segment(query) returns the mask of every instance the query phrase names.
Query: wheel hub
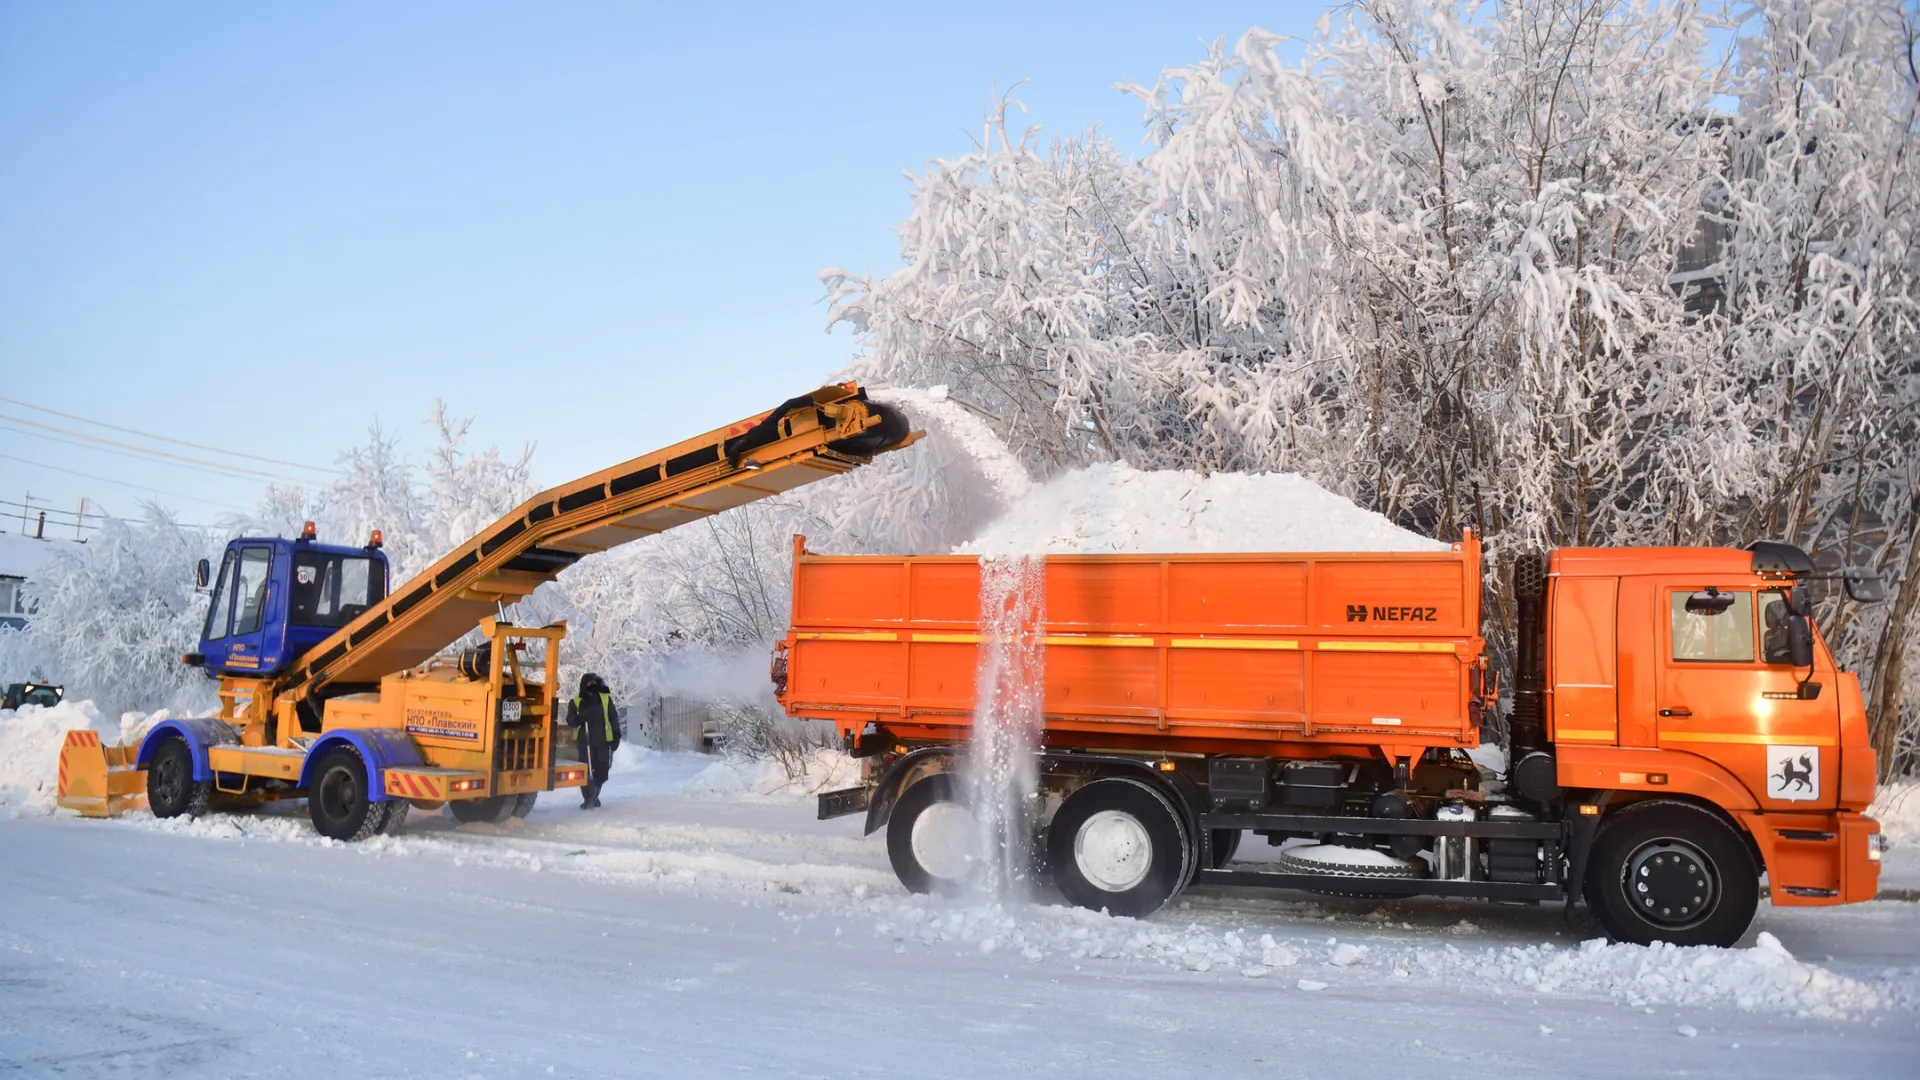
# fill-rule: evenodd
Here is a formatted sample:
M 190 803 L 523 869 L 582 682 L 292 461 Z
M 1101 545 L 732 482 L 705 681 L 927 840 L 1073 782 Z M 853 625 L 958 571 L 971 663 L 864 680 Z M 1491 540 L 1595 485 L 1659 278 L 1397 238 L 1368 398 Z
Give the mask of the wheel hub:
M 1152 841 L 1143 824 L 1133 815 L 1117 810 L 1103 810 L 1092 815 L 1080 827 L 1074 840 L 1074 856 L 1077 869 L 1090 884 L 1106 892 L 1124 892 L 1140 884 L 1150 872 L 1153 859 Z
M 964 806 L 949 800 L 930 804 L 914 821 L 910 838 L 913 857 L 929 875 L 939 879 L 954 881 L 964 878 L 974 864 L 978 830 L 974 818 Z
M 1712 910 L 1717 899 L 1718 885 L 1712 862 L 1690 844 L 1675 839 L 1661 839 L 1642 845 L 1628 860 L 1625 887 L 1630 902 L 1644 919 L 1669 926 L 1683 926 L 1699 922 Z

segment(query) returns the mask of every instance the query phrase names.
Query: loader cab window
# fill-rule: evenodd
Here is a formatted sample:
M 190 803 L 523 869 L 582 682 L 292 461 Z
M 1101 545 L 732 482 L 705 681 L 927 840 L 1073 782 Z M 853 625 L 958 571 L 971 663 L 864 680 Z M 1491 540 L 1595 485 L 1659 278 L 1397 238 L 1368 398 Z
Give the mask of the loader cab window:
M 264 616 L 271 549 L 266 547 L 242 548 L 236 575 L 235 604 L 232 633 L 236 635 L 247 634 L 259 630 Z
M 230 549 L 222 561 L 210 604 L 203 639 L 210 641 L 223 640 L 228 634 L 231 585 L 235 560 L 234 554 Z
M 1670 594 L 1673 660 L 1684 662 L 1752 663 L 1755 658 L 1753 592 L 1730 590 L 1720 594 L 1733 602 L 1715 614 L 1688 610 L 1689 591 L 1676 591 Z
M 345 626 L 385 596 L 385 577 L 372 558 L 307 551 L 294 554 L 291 602 L 291 621 L 294 625 L 337 629 Z

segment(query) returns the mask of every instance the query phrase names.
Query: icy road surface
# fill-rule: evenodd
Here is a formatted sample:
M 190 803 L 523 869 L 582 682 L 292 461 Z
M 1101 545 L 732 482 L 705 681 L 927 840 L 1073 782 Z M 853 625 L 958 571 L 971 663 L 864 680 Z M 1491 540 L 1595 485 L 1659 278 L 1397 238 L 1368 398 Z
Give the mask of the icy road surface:
M 402 836 L 348 848 L 313 838 L 301 813 L 218 815 L 188 825 L 136 815 L 111 823 L 29 813 L 0 821 L 0 1076 L 930 1076 L 1703 1076 L 1860 1077 L 1920 1075 L 1920 904 L 1886 901 L 1839 910 L 1762 911 L 1749 949 L 1651 950 L 1583 945 L 1556 910 L 1415 901 L 1385 905 L 1208 892 L 1141 922 L 1030 904 L 1005 912 L 903 895 L 887 869 L 882 840 L 859 837 L 858 818 L 816 823 L 801 792 L 768 793 L 766 776 L 737 777 L 708 758 L 648 755 L 614 776 L 603 812 L 580 814 L 570 793 L 545 801 L 525 825 L 455 827 L 449 819 L 418 814 Z

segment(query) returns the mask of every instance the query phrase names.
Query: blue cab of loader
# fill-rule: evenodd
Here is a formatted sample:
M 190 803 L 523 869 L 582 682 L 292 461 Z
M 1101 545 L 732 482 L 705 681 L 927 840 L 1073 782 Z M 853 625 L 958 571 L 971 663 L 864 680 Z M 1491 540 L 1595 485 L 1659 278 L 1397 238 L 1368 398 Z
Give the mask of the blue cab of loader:
M 204 589 L 212 578 L 213 590 L 198 652 L 185 657 L 187 664 L 203 666 L 211 679 L 225 676 L 254 677 L 276 674 L 386 597 L 390 571 L 376 530 L 365 547 L 357 548 L 317 543 L 312 522 L 308 522 L 297 539 L 241 538 L 230 541 L 215 578 L 205 558 L 197 566 L 197 583 Z

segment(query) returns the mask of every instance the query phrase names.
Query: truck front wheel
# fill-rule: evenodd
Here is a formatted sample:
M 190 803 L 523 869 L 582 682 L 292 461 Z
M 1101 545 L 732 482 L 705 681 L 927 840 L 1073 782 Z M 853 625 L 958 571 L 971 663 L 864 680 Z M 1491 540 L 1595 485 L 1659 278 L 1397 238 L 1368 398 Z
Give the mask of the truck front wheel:
M 1057 886 L 1068 901 L 1082 907 L 1130 917 L 1144 917 L 1162 907 L 1184 885 L 1189 861 L 1188 834 L 1169 799 L 1143 781 L 1122 777 L 1097 780 L 1078 789 L 1063 802 L 1048 828 L 1048 859 Z
M 308 793 L 309 816 L 317 832 L 329 838 L 348 842 L 359 841 L 380 832 L 386 826 L 390 807 L 387 801 L 373 801 L 370 797 L 365 767 L 359 755 L 350 747 L 338 746 L 327 751 L 316 764 L 313 781 Z
M 1728 824 L 1699 806 L 1670 800 L 1651 800 L 1627 806 L 1604 823 L 1594 844 L 1585 890 L 1592 913 L 1613 940 L 1643 944 L 1661 941 L 1677 945 L 1733 946 L 1746 931 L 1757 907 L 1759 870 L 1742 838 Z
M 951 773 L 935 773 L 913 783 L 894 805 L 887 823 L 887 842 L 890 861 L 901 884 L 913 893 L 956 893 L 969 881 L 980 866 L 978 822 L 962 798 L 956 777 Z

